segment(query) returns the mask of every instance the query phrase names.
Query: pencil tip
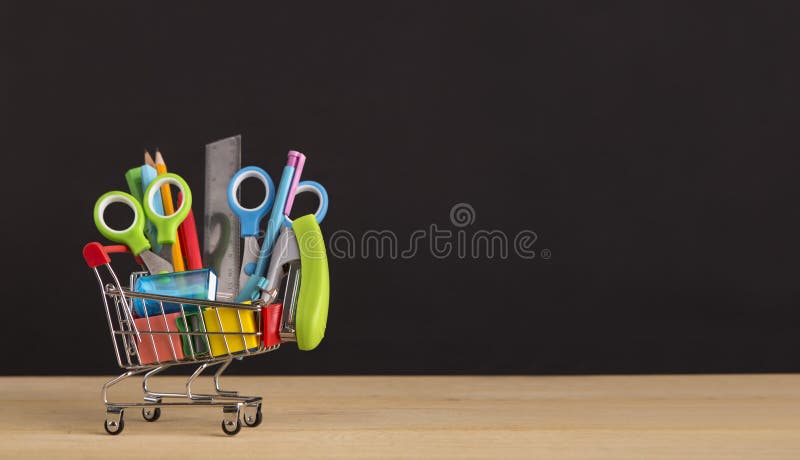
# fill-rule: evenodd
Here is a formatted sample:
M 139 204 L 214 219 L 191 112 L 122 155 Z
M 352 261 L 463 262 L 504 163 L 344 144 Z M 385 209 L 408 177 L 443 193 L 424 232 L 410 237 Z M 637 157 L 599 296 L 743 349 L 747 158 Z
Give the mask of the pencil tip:
M 162 156 L 161 152 L 157 149 L 156 148 L 156 153 L 155 160 L 156 164 L 164 164 L 163 156 Z

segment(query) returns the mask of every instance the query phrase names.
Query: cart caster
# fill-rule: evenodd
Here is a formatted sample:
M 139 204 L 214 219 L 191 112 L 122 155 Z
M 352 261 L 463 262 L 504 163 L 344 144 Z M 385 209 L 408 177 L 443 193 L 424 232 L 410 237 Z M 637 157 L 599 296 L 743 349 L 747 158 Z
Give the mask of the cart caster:
M 149 422 L 154 422 L 160 418 L 161 413 L 161 409 L 158 407 L 154 408 L 142 408 L 142 415 L 145 420 Z
M 235 421 L 229 420 L 224 420 L 221 422 L 222 430 L 228 435 L 232 436 L 238 433 L 241 429 L 242 425 L 240 420 L 236 417 Z
M 252 407 L 245 407 L 243 420 L 246 426 L 251 427 L 255 427 L 259 426 L 262 422 L 262 406 L 260 402 L 256 407 L 256 411 L 254 415 L 247 409 L 252 409 Z
M 105 421 L 104 426 L 106 432 L 111 435 L 117 435 L 121 433 L 124 429 L 124 425 L 123 412 L 113 413 L 115 412 L 107 412 L 107 417 Z
M 240 410 L 241 404 L 231 406 L 227 406 L 223 408 L 224 417 L 221 424 L 223 432 L 231 436 L 237 434 L 241 429 Z

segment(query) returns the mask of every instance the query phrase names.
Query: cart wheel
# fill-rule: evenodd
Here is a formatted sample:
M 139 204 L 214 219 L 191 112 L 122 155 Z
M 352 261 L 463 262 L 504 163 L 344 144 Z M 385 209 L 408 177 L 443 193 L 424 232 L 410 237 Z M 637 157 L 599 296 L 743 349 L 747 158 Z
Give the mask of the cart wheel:
M 236 434 L 240 431 L 242 426 L 240 421 L 238 417 L 235 420 L 235 422 L 230 420 L 223 420 L 221 424 L 223 431 L 228 435 L 232 436 Z
M 142 415 L 145 420 L 149 422 L 154 422 L 160 418 L 161 412 L 160 407 L 153 408 L 142 408 Z
M 108 434 L 113 435 L 118 435 L 123 431 L 124 427 L 124 421 L 121 415 L 119 421 L 106 419 L 104 425 L 105 430 Z
M 246 426 L 251 427 L 255 427 L 259 426 L 262 422 L 262 417 L 263 419 L 262 413 L 261 404 L 257 404 L 257 410 L 255 416 L 249 415 L 248 414 L 247 408 L 245 408 L 244 415 L 243 419 Z

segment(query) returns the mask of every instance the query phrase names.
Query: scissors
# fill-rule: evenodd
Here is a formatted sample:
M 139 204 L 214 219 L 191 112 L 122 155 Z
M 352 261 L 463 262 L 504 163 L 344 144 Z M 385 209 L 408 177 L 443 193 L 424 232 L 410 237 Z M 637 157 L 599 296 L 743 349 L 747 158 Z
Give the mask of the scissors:
M 133 254 L 140 257 L 148 271 L 152 274 L 174 271 L 171 263 L 150 250 L 151 246 L 144 234 L 145 217 L 151 221 L 157 230 L 159 244 L 165 245 L 174 243 L 178 226 L 186 217 L 191 209 L 192 199 L 191 191 L 186 182 L 178 175 L 171 173 L 167 173 L 159 176 L 149 184 L 143 195 L 143 203 L 139 203 L 132 195 L 119 191 L 111 191 L 104 194 L 97 200 L 94 209 L 94 218 L 95 224 L 101 234 L 109 240 L 126 245 Z M 179 188 L 184 197 L 183 203 L 173 214 L 166 216 L 159 213 L 154 201 L 161 186 L 171 184 Z M 107 208 L 112 203 L 124 203 L 133 210 L 133 221 L 129 227 L 123 230 L 114 230 L 105 222 L 104 215 Z
M 240 235 L 245 240 L 239 279 L 239 291 L 243 288 L 248 276 L 253 273 L 260 250 L 260 246 L 257 239 L 260 232 L 260 222 L 272 207 L 275 197 L 275 188 L 271 177 L 262 169 L 256 166 L 249 166 L 238 171 L 232 178 L 229 184 L 227 196 L 230 207 L 240 220 Z M 249 178 L 254 178 L 260 180 L 265 188 L 265 196 L 261 203 L 253 208 L 244 208 L 237 199 L 237 192 L 243 181 Z
M 320 203 L 314 215 L 319 223 L 324 219 L 328 206 L 328 194 L 321 184 L 311 181 L 298 182 L 305 156 L 298 152 L 291 151 L 276 192 L 272 179 L 263 169 L 253 166 L 243 168 L 235 174 L 230 181 L 227 195 L 230 208 L 240 220 L 241 235 L 245 240 L 245 249 L 242 260 L 239 283 L 240 291 L 236 299 L 237 303 L 258 298 L 259 290 L 265 288 L 268 280 L 264 276 L 270 258 L 273 245 L 282 227 L 291 225 L 292 220 L 288 216 L 292 200 L 297 193 L 313 192 L 319 197 Z M 237 193 L 239 187 L 246 178 L 257 178 L 265 186 L 266 192 L 264 200 L 255 208 L 244 208 L 239 201 Z M 257 239 L 261 221 L 271 209 L 272 211 L 268 221 L 264 238 L 260 246 Z

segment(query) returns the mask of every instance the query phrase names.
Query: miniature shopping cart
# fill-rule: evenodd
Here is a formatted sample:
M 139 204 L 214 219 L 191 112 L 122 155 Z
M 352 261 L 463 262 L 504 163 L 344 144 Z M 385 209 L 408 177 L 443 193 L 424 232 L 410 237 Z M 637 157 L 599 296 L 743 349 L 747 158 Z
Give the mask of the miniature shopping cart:
M 105 431 L 114 436 L 124 429 L 124 413 L 126 408 L 141 408 L 144 419 L 152 423 L 159 419 L 162 407 L 189 406 L 217 406 L 223 409 L 222 430 L 229 435 L 234 435 L 240 431 L 243 422 L 248 428 L 258 426 L 262 420 L 262 397 L 240 395 L 235 391 L 223 390 L 220 386 L 220 377 L 233 359 L 263 354 L 277 349 L 281 341 L 279 334 L 281 319 L 280 304 L 268 305 L 262 299 L 245 304 L 210 301 L 133 292 L 134 281 L 147 272 L 136 272 L 131 275 L 129 288 L 124 288 L 111 266 L 108 253 L 128 251 L 124 246 L 103 246 L 98 243 L 91 243 L 84 248 L 84 257 L 94 272 L 99 283 L 118 365 L 127 371 L 103 384 L 103 396 L 106 407 Z M 185 393 L 157 392 L 150 387 L 148 379 L 175 365 L 199 365 L 185 382 Z M 111 402 L 108 397 L 108 390 L 114 385 L 136 374 L 143 374 L 144 402 Z M 215 365 L 219 366 L 213 376 L 214 394 L 192 392 L 192 385 L 205 369 Z M 155 308 L 143 308 L 144 315 L 136 318 L 133 306 L 137 303 Z

